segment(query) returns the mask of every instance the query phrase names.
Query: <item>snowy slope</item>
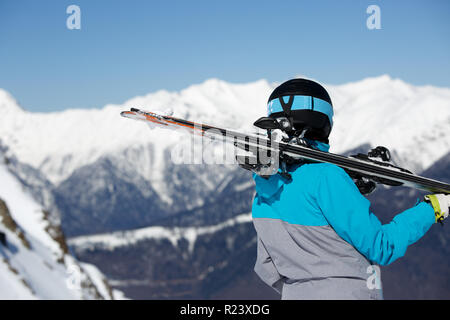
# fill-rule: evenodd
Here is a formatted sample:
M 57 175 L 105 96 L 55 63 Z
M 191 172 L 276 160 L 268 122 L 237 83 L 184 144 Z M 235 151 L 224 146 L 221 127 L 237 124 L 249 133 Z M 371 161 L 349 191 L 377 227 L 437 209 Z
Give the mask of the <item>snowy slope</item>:
M 139 161 L 142 176 L 153 181 L 157 190 L 164 189 L 164 178 L 160 173 L 168 160 L 163 151 L 178 141 L 179 135 L 158 130 L 151 131 L 145 124 L 121 118 L 119 112 L 131 106 L 154 110 L 170 107 L 177 116 L 231 128 L 250 128 L 254 120 L 265 113 L 267 97 L 275 85 L 263 80 L 245 84 L 232 84 L 212 78 L 201 84 L 191 86 L 179 92 L 160 91 L 132 99 L 121 105 L 108 105 L 100 109 L 82 110 L 71 110 L 49 113 L 31 113 L 20 108 L 17 103 L 7 92 L 0 90 L 0 138 L 21 161 L 40 169 L 54 183 L 60 183 L 76 169 L 93 162 L 106 154 L 124 158 L 124 164 Z M 332 151 L 339 152 L 354 148 L 364 143 L 375 145 L 383 144 L 395 150 L 401 163 L 411 162 L 415 169 L 425 169 L 444 154 L 450 148 L 448 124 L 450 120 L 450 89 L 427 86 L 413 86 L 385 75 L 342 85 L 325 85 L 330 93 L 336 110 L 335 127 L 331 137 Z M 150 154 L 147 150 L 149 144 L 156 147 Z M 133 152 L 123 152 L 131 147 Z
M 0 244 L 0 299 L 102 299 L 121 298 L 120 293 L 111 291 L 107 283 L 103 281 L 101 275 L 94 266 L 82 266 L 68 253 L 65 241 L 58 227 L 54 225 L 47 219 L 48 213 L 38 204 L 9 170 L 1 156 L 0 169 L 0 233 L 6 237 L 6 243 Z

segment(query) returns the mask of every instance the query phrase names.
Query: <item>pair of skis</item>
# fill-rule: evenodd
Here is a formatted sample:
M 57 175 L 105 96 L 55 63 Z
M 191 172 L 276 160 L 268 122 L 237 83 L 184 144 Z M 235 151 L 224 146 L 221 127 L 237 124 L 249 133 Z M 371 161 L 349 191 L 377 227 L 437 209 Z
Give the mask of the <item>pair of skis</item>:
M 121 112 L 121 116 L 133 119 L 146 121 L 154 125 L 160 126 L 171 129 L 188 129 L 192 134 L 196 134 L 208 137 L 214 137 L 222 139 L 226 142 L 233 144 L 237 147 L 247 150 L 252 149 L 263 149 L 270 153 L 276 154 L 287 159 L 313 161 L 334 164 L 344 169 L 354 178 L 363 178 L 383 184 L 394 186 L 404 186 L 422 190 L 434 193 L 439 193 L 450 194 L 450 185 L 446 183 L 413 174 L 407 170 L 394 166 L 388 162 L 375 160 L 369 155 L 357 154 L 359 155 L 349 157 L 317 150 L 304 146 L 296 144 L 281 142 L 272 143 L 274 141 L 262 136 L 242 133 L 230 130 L 177 118 L 169 115 L 163 115 L 139 110 L 135 108 L 131 108 L 131 110 Z M 374 156 L 384 160 L 388 159 L 386 152 L 382 147 L 372 150 Z

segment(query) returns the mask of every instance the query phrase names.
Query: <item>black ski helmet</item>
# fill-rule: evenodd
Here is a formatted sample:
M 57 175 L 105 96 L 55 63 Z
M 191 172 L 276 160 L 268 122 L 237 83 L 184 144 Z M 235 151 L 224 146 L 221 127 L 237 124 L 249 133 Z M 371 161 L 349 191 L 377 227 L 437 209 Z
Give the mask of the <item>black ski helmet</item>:
M 269 97 L 267 110 L 269 117 L 274 118 L 286 117 L 290 122 L 292 126 L 291 134 L 297 135 L 304 131 L 304 137 L 328 143 L 328 137 L 331 131 L 333 112 L 332 102 L 328 93 L 320 84 L 311 80 L 299 78 L 289 80 L 283 83 L 276 88 Z

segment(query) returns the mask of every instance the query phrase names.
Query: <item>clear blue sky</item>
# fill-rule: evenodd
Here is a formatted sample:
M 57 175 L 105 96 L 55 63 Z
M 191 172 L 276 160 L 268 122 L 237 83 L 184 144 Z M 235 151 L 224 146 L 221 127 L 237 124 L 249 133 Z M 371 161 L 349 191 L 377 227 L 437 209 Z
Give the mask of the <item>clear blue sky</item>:
M 361 0 L 321 1 L 209 0 L 149 1 L 56 0 L 50 1 L 0 0 L 0 87 L 10 91 L 25 109 L 33 111 L 50 111 L 73 107 L 101 107 L 108 103 L 122 103 L 128 98 L 162 89 L 177 90 L 213 77 L 232 82 L 248 82 L 263 78 L 273 81 L 282 81 L 299 74 L 307 75 L 325 83 L 337 84 L 386 73 L 414 84 L 428 84 L 450 87 L 450 0 L 418 1 L 413 0 L 367 1 Z M 371 4 L 378 4 L 381 10 L 381 30 L 368 30 L 366 26 L 366 8 Z M 71 3 L 81 7 L 81 30 L 66 29 L 67 8 Z

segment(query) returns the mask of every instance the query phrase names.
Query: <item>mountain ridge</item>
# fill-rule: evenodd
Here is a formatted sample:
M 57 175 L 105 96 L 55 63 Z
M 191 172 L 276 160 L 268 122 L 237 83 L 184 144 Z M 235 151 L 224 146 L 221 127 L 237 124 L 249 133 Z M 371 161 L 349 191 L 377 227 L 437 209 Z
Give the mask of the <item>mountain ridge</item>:
M 276 84 L 271 84 L 264 80 L 241 84 L 232 84 L 216 79 L 210 79 L 200 84 L 192 85 L 183 90 L 171 92 L 163 90 L 130 99 L 120 105 L 109 104 L 100 109 L 75 109 L 46 113 L 34 113 L 23 110 L 8 94 L 0 95 L 0 111 L 15 109 L 15 112 L 7 112 L 0 120 L 0 135 L 3 141 L 21 161 L 41 170 L 51 182 L 58 184 L 66 178 L 77 168 L 94 162 L 104 155 L 120 153 L 131 145 L 145 146 L 150 140 L 157 147 L 154 151 L 153 168 L 162 168 L 164 164 L 160 151 L 177 143 L 179 136 L 162 129 L 149 130 L 144 124 L 136 123 L 120 117 L 118 112 L 133 107 L 157 109 L 171 108 L 176 116 L 227 128 L 251 130 L 253 121 L 264 114 L 267 97 Z M 409 151 L 413 145 L 403 146 L 402 139 L 417 140 L 423 144 L 422 137 L 428 142 L 440 136 L 449 137 L 446 128 L 450 115 L 449 107 L 450 89 L 427 86 L 413 86 L 401 80 L 384 75 L 379 77 L 367 78 L 360 81 L 341 85 L 323 85 L 330 91 L 335 109 L 335 125 L 331 137 L 331 151 L 339 153 L 365 143 L 388 144 L 399 153 L 399 161 L 407 164 L 409 158 L 418 158 L 417 153 Z M 442 154 L 431 156 L 432 152 L 426 152 L 427 156 L 413 163 L 413 169 L 424 170 Z M 433 146 L 434 152 L 439 152 L 440 148 Z M 365 130 L 361 130 L 361 125 L 366 126 Z M 10 108 L 13 103 L 18 108 Z

